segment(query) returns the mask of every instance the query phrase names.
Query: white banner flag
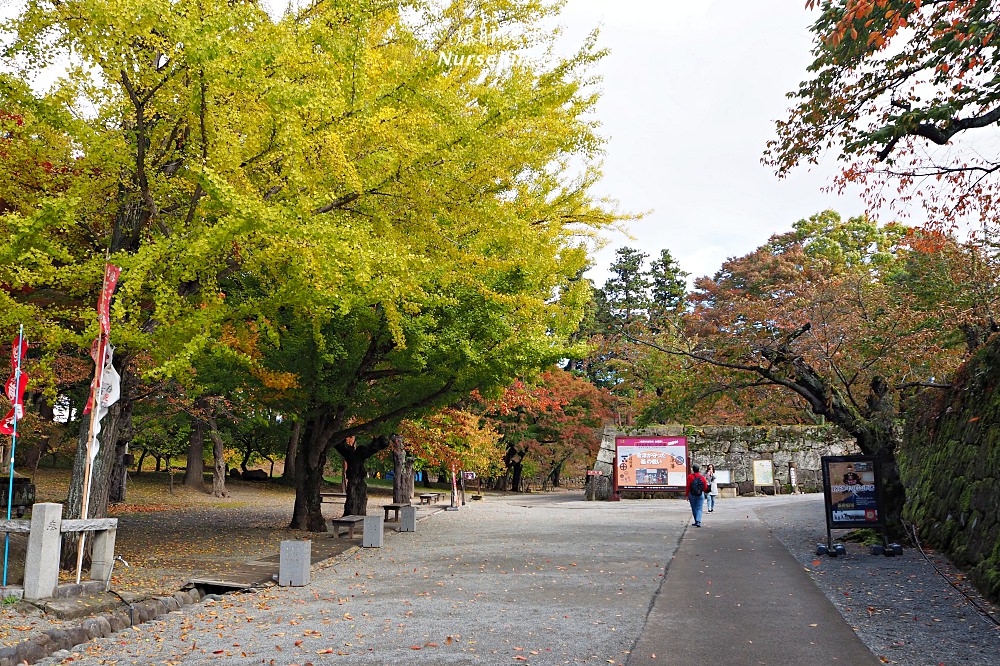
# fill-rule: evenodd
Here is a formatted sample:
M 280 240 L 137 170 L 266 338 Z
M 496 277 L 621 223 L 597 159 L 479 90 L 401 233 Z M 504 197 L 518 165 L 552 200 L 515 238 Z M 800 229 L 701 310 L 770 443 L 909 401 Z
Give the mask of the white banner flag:
M 98 436 L 101 430 L 101 422 L 111 406 L 117 402 L 120 396 L 120 376 L 112 364 L 114 348 L 108 343 L 106 349 L 105 363 L 101 378 L 100 390 L 97 402 L 98 407 L 93 426 L 93 439 L 90 456 L 91 462 L 96 459 L 100 446 Z

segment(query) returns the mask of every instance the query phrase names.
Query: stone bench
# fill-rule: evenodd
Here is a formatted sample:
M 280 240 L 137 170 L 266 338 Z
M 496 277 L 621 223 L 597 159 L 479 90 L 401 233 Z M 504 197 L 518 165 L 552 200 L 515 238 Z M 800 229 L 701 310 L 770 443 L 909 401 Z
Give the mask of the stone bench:
M 385 513 L 385 522 L 390 522 L 389 516 L 390 512 L 393 512 L 393 522 L 399 522 L 399 513 L 400 509 L 410 506 L 409 502 L 405 503 L 393 503 L 381 506 Z
M 346 515 L 339 518 L 335 518 L 331 520 L 332 531 L 334 532 L 335 536 L 339 538 L 341 536 L 340 527 L 347 527 L 347 537 L 351 539 L 355 538 L 354 532 L 355 526 L 364 521 L 365 516 L 359 515 Z
M 423 493 L 419 495 L 420 503 L 429 505 L 437 502 L 444 493 L 431 492 L 433 493 Z
M 333 502 L 339 499 L 346 499 L 346 493 L 338 492 L 321 492 L 320 495 L 321 503 L 329 501 Z

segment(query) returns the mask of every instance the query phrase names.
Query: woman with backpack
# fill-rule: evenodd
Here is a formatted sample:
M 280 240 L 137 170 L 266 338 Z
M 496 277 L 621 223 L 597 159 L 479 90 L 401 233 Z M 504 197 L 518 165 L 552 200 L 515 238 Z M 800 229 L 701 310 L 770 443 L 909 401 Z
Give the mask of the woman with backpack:
M 696 464 L 692 464 L 691 468 L 692 472 L 687 476 L 686 494 L 689 500 L 694 520 L 694 527 L 701 527 L 701 520 L 705 494 L 709 488 L 708 483 L 705 478 L 700 472 L 700 467 Z

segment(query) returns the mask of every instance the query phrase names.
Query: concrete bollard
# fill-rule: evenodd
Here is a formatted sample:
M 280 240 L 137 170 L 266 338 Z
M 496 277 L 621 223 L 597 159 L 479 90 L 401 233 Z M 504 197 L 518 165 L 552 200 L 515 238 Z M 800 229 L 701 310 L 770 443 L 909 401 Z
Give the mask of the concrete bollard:
M 416 508 L 412 506 L 408 506 L 400 508 L 400 517 L 398 531 L 401 532 L 415 532 L 416 520 Z
M 369 548 L 367 547 L 382 548 L 383 532 L 384 515 L 372 515 L 364 517 L 364 529 L 362 543 L 362 547 Z
M 92 561 L 90 571 L 90 579 L 106 582 L 113 571 L 115 556 L 116 529 L 95 531 L 93 538 Z
M 284 540 L 280 542 L 278 586 L 306 586 L 310 580 L 311 554 L 311 540 Z
M 24 578 L 24 599 L 29 600 L 37 600 L 53 597 L 58 581 L 61 541 L 62 505 L 55 503 L 39 503 L 32 506 L 31 529 L 26 552 Z

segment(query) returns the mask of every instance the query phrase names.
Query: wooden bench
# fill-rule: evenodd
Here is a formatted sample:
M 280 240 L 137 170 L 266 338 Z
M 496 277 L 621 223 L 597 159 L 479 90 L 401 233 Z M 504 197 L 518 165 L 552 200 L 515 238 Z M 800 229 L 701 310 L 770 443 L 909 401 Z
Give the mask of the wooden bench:
M 401 508 L 411 506 L 411 504 L 407 502 L 408 503 L 395 503 L 383 505 L 383 507 L 385 514 L 384 522 L 390 522 L 389 517 L 390 510 L 394 513 L 393 522 L 399 522 L 399 512 Z
M 334 533 L 337 538 L 341 537 L 340 527 L 347 527 L 347 537 L 353 540 L 355 527 L 359 523 L 363 523 L 365 516 L 357 515 L 346 515 L 339 518 L 335 518 L 331 520 L 331 524 Z
M 338 492 L 320 492 L 321 503 L 329 501 L 335 501 L 338 499 L 346 499 L 346 493 Z
M 429 505 L 433 503 L 436 503 L 443 494 L 444 493 L 440 493 L 433 492 L 431 493 L 423 493 L 419 495 L 420 503 Z

